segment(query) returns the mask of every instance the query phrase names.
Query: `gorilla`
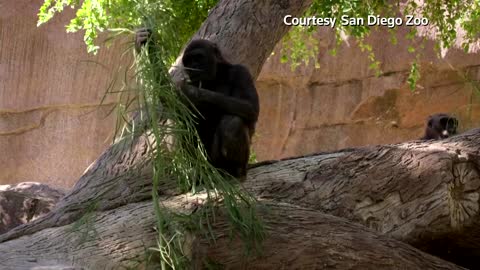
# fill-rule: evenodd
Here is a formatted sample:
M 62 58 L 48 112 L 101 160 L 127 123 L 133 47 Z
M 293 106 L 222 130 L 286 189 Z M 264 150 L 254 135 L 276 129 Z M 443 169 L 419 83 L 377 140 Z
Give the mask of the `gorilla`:
M 425 135 L 420 139 L 424 140 L 428 140 L 433 139 L 437 140 L 447 138 L 456 134 L 457 134 L 458 120 L 454 117 L 443 113 L 440 113 L 429 116 L 425 132 Z
M 250 151 L 251 140 L 254 133 L 259 113 L 259 100 L 252 76 L 244 65 L 232 64 L 226 61 L 217 45 L 209 40 L 199 39 L 190 42 L 185 49 L 182 58 L 182 63 L 189 80 L 181 86 L 181 90 L 198 114 L 198 120 L 195 127 L 207 153 L 208 160 L 214 166 L 241 180 L 245 179 Z M 151 31 L 147 29 L 141 29 L 137 31 L 135 43 L 137 50 L 144 45 L 150 35 Z

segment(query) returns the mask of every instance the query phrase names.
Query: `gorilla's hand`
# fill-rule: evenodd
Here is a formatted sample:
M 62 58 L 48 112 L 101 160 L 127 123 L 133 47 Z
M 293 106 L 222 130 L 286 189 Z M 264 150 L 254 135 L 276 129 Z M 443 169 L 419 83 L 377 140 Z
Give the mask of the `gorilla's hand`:
M 200 89 L 185 82 L 184 82 L 182 86 L 181 87 L 183 93 L 193 104 L 197 104 L 199 101 Z
M 140 52 L 141 48 L 145 45 L 147 41 L 150 37 L 152 33 L 152 32 L 150 29 L 146 28 L 141 28 L 137 30 L 136 29 L 135 38 L 135 50 L 138 52 L 136 53 Z

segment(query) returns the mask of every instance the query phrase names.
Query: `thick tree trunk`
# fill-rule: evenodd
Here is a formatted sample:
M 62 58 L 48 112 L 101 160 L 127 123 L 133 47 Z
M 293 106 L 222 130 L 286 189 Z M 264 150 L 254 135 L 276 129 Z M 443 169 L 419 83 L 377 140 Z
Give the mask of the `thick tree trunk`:
M 342 269 L 346 267 L 375 265 L 374 269 L 414 269 L 454 267 L 397 242 L 401 240 L 428 251 L 434 251 L 446 258 L 475 269 L 479 267 L 475 259 L 478 254 L 478 190 L 480 186 L 479 170 L 480 128 L 447 140 L 432 142 L 414 141 L 400 144 L 369 147 L 279 161 L 252 169 L 244 186 L 260 199 L 270 201 L 272 211 L 263 215 L 270 234 L 263 246 L 268 258 L 247 258 L 234 252 L 239 252 L 237 240 L 227 246 L 225 241 L 227 226 L 219 217 L 213 231 L 221 237 L 216 246 L 209 246 L 205 254 L 206 241 L 201 239 L 189 248 L 193 259 L 197 263 L 207 257 L 235 270 L 247 263 L 249 269 L 266 269 L 270 263 L 273 270 L 279 261 L 299 270 L 317 264 L 318 268 Z M 82 233 L 69 231 L 74 225 L 55 221 L 63 215 L 81 214 L 77 209 L 87 208 L 93 203 L 82 196 L 91 196 L 81 184 L 64 200 L 57 210 L 44 220 L 52 223 L 51 228 L 38 231 L 38 224 L 22 226 L 14 231 L 15 237 L 7 232 L 2 239 L 15 238 L 0 245 L 0 266 L 24 265 L 88 265 L 94 269 L 116 267 L 143 256 L 144 248 L 155 246 L 154 219 L 150 202 L 124 203 L 118 198 L 132 191 L 128 186 L 138 182 L 145 187 L 149 184 L 148 174 L 123 176 L 120 187 L 103 188 L 105 184 L 91 186 L 100 209 L 92 222 L 93 238 L 84 243 L 80 240 Z M 196 197 L 174 196 L 166 191 L 162 197 L 163 203 L 177 211 L 184 211 Z M 325 212 L 364 224 L 383 236 L 343 220 L 320 213 Z M 293 208 L 283 203 L 295 204 L 305 208 Z M 138 192 L 146 198 L 148 193 Z
M 378 235 L 364 227 L 333 216 L 324 214 L 314 210 L 285 204 L 266 204 L 260 207 L 261 217 L 265 223 L 268 235 L 264 243 L 263 253 L 245 258 L 243 242 L 237 238 L 230 239 L 230 228 L 225 218 L 219 216 L 211 226 L 216 238 L 216 243 L 207 240 L 200 235 L 192 235 L 183 247 L 186 254 L 190 254 L 194 269 L 206 269 L 206 263 L 220 265 L 225 269 L 419 269 L 464 269 L 458 266 L 422 252 L 397 240 Z M 89 269 L 120 269 L 129 267 L 136 269 L 158 269 L 155 261 L 150 261 L 147 268 L 144 256 L 146 249 L 155 245 L 154 216 L 151 201 L 131 204 L 93 216 L 90 227 L 85 224 L 79 230 L 75 230 L 75 225 L 67 225 L 42 231 L 29 236 L 9 241 L 0 246 L 0 269 L 31 269 L 35 267 L 54 267 L 58 269 L 67 269 L 67 266 L 82 267 Z M 175 212 L 186 212 L 191 202 L 195 201 L 195 197 L 187 198 L 183 195 L 166 199 L 162 203 Z
M 217 44 L 226 58 L 233 63 L 240 63 L 246 66 L 252 74 L 255 79 L 258 76 L 265 61 L 269 57 L 275 46 L 288 31 L 291 28 L 283 23 L 283 19 L 285 15 L 300 16 L 311 4 L 313 0 L 269 0 L 261 1 L 227 0 L 222 0 L 210 13 L 208 18 L 202 25 L 198 32 L 194 35 L 192 39 L 196 39 L 201 38 L 211 40 Z M 178 75 L 175 71 L 174 78 Z
M 199 267 L 206 258 L 210 261 L 217 262 L 227 269 L 455 269 L 462 268 L 422 252 L 404 243 L 385 236 L 381 236 L 362 226 L 349 222 L 344 219 L 321 213 L 311 209 L 302 208 L 286 204 L 269 204 L 265 212 L 261 215 L 268 230 L 268 236 L 265 240 L 262 256 L 245 259 L 244 255 L 240 252 L 243 247 L 242 242 L 237 240 L 232 243 L 228 236 L 228 223 L 222 220 L 217 222 L 214 227 L 215 233 L 221 236 L 212 247 L 202 238 L 194 249 L 196 269 L 205 269 L 205 267 Z
M 248 188 L 260 198 L 291 203 L 315 209 L 361 223 L 383 234 L 387 234 L 429 252 L 460 264 L 478 268 L 480 264 L 477 259 L 480 255 L 480 217 L 479 213 L 480 183 L 480 128 L 443 141 L 415 141 L 393 145 L 386 145 L 346 150 L 339 152 L 277 162 L 265 168 L 250 170 Z

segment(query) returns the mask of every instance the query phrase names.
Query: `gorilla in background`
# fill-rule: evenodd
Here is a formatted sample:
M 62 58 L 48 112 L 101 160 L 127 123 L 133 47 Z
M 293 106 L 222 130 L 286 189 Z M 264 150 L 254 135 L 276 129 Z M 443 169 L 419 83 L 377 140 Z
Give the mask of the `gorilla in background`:
M 457 134 L 458 120 L 454 117 L 443 113 L 439 113 L 429 116 L 426 127 L 424 136 L 420 139 L 424 140 L 428 140 L 433 139 L 438 140 L 450 137 Z

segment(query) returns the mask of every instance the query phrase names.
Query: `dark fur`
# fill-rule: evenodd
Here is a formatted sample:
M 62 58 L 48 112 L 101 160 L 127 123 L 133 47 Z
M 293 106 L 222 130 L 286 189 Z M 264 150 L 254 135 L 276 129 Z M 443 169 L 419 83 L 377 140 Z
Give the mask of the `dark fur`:
M 216 44 L 207 40 L 193 40 L 185 49 L 182 62 L 190 81 L 182 86 L 182 91 L 189 100 L 196 108 L 200 114 L 196 127 L 198 133 L 207 153 L 209 161 L 216 167 L 224 170 L 235 177 L 245 179 L 250 150 L 251 139 L 254 132 L 259 113 L 259 104 L 258 95 L 252 78 L 246 67 L 232 64 L 226 61 Z M 135 39 L 135 46 L 138 52 L 152 34 L 150 30 L 144 28 L 137 31 Z
M 444 113 L 440 113 L 429 116 L 426 127 L 425 134 L 421 139 L 424 140 L 428 140 L 433 139 L 437 140 L 447 138 L 456 134 L 457 134 L 458 120 L 454 117 Z
M 201 141 L 204 145 L 211 163 L 216 167 L 224 170 L 236 177 L 245 177 L 250 150 L 251 138 L 254 132 L 259 113 L 259 104 L 258 95 L 252 78 L 249 72 L 244 66 L 231 64 L 225 60 L 217 46 L 212 42 L 205 40 L 194 40 L 186 47 L 182 60 L 186 72 L 190 79 L 190 83 L 183 87 L 183 91 L 201 114 L 196 127 Z

